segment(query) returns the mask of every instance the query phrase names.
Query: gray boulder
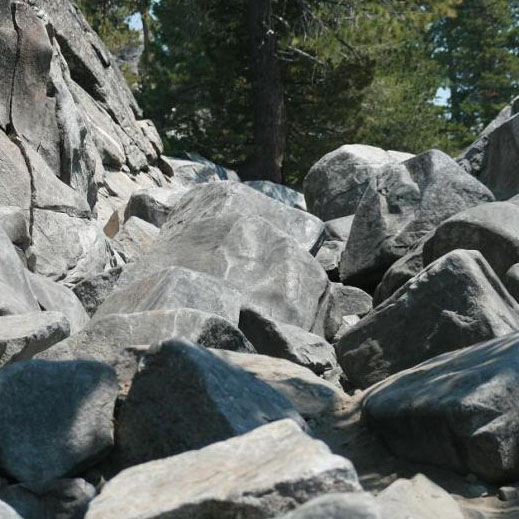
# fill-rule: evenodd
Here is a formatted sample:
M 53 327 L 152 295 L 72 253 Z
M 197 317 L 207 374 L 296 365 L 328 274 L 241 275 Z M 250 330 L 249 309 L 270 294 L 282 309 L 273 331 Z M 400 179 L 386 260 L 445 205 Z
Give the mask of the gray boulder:
M 30 240 L 28 219 L 25 211 L 18 207 L 8 206 L 0 207 L 0 225 L 8 235 L 12 243 L 21 250 L 25 251 L 30 244 Z
M 1 519 L 25 519 L 20 516 L 14 509 L 5 503 L 1 501 L 0 502 L 0 515 Z
M 267 317 L 255 308 L 242 308 L 239 321 L 239 328 L 252 344 L 258 353 L 274 357 L 287 359 L 295 363 L 309 368 L 317 374 L 321 374 L 325 371 L 337 367 L 337 360 L 333 346 L 320 337 L 295 326 L 279 322 Z
M 387 270 L 393 263 L 406 254 L 408 250 L 429 232 L 434 229 L 443 221 L 462 210 L 487 202 L 493 201 L 493 195 L 485 186 L 468 174 L 449 157 L 440 151 L 433 150 L 424 153 L 401 164 L 395 164 L 384 167 L 367 188 L 356 212 L 348 242 L 341 261 L 340 274 L 342 282 L 373 291 Z
M 319 263 L 292 238 L 261 217 L 249 216 L 240 218 L 210 218 L 187 220 L 182 224 L 171 225 L 171 219 L 162 230 L 160 237 L 145 255 L 125 268 L 119 283 L 121 288 L 134 283 L 136 288 L 143 277 L 173 265 L 183 267 L 214 276 L 222 286 L 225 282 L 240 293 L 244 304 L 257 306 L 267 315 L 309 331 L 314 325 L 321 297 L 325 291 L 328 283 L 327 277 Z M 110 310 L 115 313 L 120 304 L 126 304 L 116 293 L 111 297 L 119 300 Z M 304 214 L 300 211 L 282 206 L 283 210 Z M 239 304 L 239 296 L 233 295 L 234 304 Z M 234 317 L 221 314 L 235 323 Z M 199 309 L 219 313 L 219 312 L 201 307 Z M 277 203 L 265 197 L 269 204 Z M 258 198 L 263 196 L 251 190 Z M 155 279 L 156 273 L 148 279 Z M 199 273 L 201 279 L 207 277 Z M 105 309 L 101 307 L 99 311 L 103 313 Z
M 89 315 L 92 316 L 98 308 L 113 291 L 118 280 L 122 272 L 122 267 L 116 267 L 107 271 L 95 275 L 85 279 L 73 287 L 73 291 L 78 298 Z
M 259 428 L 241 436 L 194 451 L 130 468 L 109 481 L 100 494 L 91 504 L 85 519 L 113 519 L 123 517 L 127 519 L 156 519 L 160 517 L 200 519 L 210 517 L 224 517 L 230 519 L 249 517 L 264 519 L 282 514 L 321 494 L 329 492 L 348 492 L 361 490 L 355 471 L 349 460 L 332 454 L 324 444 L 309 437 L 292 420 L 283 420 Z
M 503 283 L 509 293 L 519 302 L 519 263 L 518 263 L 511 266 L 505 274 L 503 278 Z
M 458 248 L 478 250 L 483 255 L 497 275 L 502 278 L 511 266 L 519 261 L 519 206 L 508 202 L 496 202 L 489 204 L 484 204 L 461 212 L 453 216 L 438 227 L 429 241 L 424 245 L 423 258 L 426 265 L 450 251 Z
M 329 279 L 335 282 L 339 282 L 339 269 L 342 255 L 346 247 L 346 243 L 339 241 L 325 241 L 322 245 L 317 254 L 316 259 L 321 265 L 327 274 Z
M 200 185 L 188 192 L 176 205 L 173 209 L 167 227 L 170 232 L 187 222 L 195 223 L 208 218 L 219 219 L 225 218 L 229 221 L 235 221 L 246 216 L 259 216 L 267 220 L 276 228 L 291 236 L 305 249 L 315 254 L 324 238 L 324 223 L 311 214 L 287 206 L 260 193 L 245 184 L 234 182 L 220 182 Z
M 379 167 L 396 162 L 387 152 L 379 148 L 363 145 L 345 145 L 326 155 L 322 158 L 311 168 L 304 181 L 304 192 L 309 211 L 325 221 L 355 214 L 358 205 L 369 183 L 376 175 Z
M 114 463 L 117 469 L 181 453 L 188 450 L 199 449 L 209 444 L 242 434 L 267 423 L 285 418 L 291 418 L 304 427 L 304 421 L 289 401 L 269 386 L 245 371 L 217 357 L 207 350 L 191 343 L 176 341 L 168 341 L 150 348 L 142 360 L 127 397 L 124 402 L 117 417 Z
M 70 333 L 74 334 L 78 332 L 86 326 L 90 319 L 81 302 L 77 297 L 72 290 L 62 285 L 32 273 L 28 273 L 28 279 L 30 287 L 42 309 L 49 312 L 62 312 L 67 319 L 70 326 Z
M 283 185 L 274 183 L 274 182 L 262 180 L 256 180 L 252 181 L 246 181 L 244 184 L 275 200 L 288 206 L 300 209 L 306 211 L 306 203 L 304 195 L 296 190 Z
M 70 335 L 70 325 L 64 314 L 57 312 L 39 312 L 20 315 L 0 316 L 0 366 L 14 362 L 29 359 L 64 339 Z
M 393 453 L 407 460 L 435 465 L 465 474 L 472 473 L 486 481 L 495 482 L 507 482 L 516 481 L 519 475 L 519 466 L 516 454 L 518 447 L 518 431 L 517 400 L 519 353 L 518 355 L 519 334 L 517 333 L 436 357 L 412 369 L 393 376 L 371 390 L 364 401 L 364 414 L 368 424 L 380 434 Z
M 366 493 L 359 492 L 355 493 L 329 494 L 316 498 L 277 519 L 377 519 L 386 518 L 386 513 L 382 517 L 380 507 L 372 496 Z M 416 519 L 423 519 L 419 517 Z
M 104 300 L 92 319 L 97 320 L 112 314 L 127 314 L 152 310 L 170 310 L 182 308 L 191 308 L 215 314 L 225 318 L 234 323 L 238 323 L 241 300 L 239 295 L 223 280 L 187 268 L 171 267 L 158 272 L 115 291 Z
M 325 227 L 327 238 L 330 240 L 343 241 L 341 242 L 347 243 L 350 234 L 354 218 L 354 214 L 342 217 L 331 220 L 329 220 L 325 223 Z
M 0 424 L 1 469 L 19 482 L 48 481 L 78 472 L 102 458 L 113 445 L 112 417 L 118 390 L 115 372 L 109 367 L 100 363 L 85 361 L 63 362 L 48 362 L 37 360 L 29 360 L 12 364 L 0 370 L 0 413 L 5 418 Z
M 359 387 L 365 388 L 385 378 L 391 374 L 411 367 L 436 355 L 509 333 L 519 328 L 519 305 L 508 293 L 480 253 L 476 251 L 456 250 L 439 259 L 409 281 L 388 299 L 378 306 L 340 339 L 337 349 L 338 360 L 350 380 Z
M 133 261 L 148 250 L 158 236 L 160 231 L 157 227 L 137 217 L 131 216 L 124 224 L 122 228 L 116 235 L 114 239 L 122 250 L 126 261 Z
M 0 500 L 6 503 L 10 506 L 25 519 L 57 518 L 61 519 L 84 519 L 89 503 L 95 497 L 96 492 L 94 487 L 82 479 L 63 479 L 44 483 L 31 483 L 12 485 L 0 489 Z M 4 518 L 0 512 L 0 517 Z

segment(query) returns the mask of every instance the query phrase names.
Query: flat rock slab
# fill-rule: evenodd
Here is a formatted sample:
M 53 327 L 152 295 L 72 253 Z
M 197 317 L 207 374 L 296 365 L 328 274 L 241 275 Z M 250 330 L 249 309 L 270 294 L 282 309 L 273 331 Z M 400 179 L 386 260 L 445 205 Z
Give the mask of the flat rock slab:
M 269 386 L 249 373 L 223 360 L 200 346 L 178 341 L 168 341 L 149 349 L 140 364 L 127 397 L 117 417 L 115 463 L 119 468 L 169 456 L 208 445 L 249 431 L 266 423 L 289 417 L 304 426 L 304 421 L 289 401 Z
M 349 460 L 332 454 L 322 442 L 311 439 L 292 420 L 283 420 L 264 426 L 242 436 L 208 446 L 203 449 L 148 463 L 127 469 L 107 483 L 100 495 L 91 504 L 85 519 L 160 519 L 224 517 L 230 519 L 249 517 L 260 519 L 276 517 L 321 494 L 329 492 L 348 492 L 360 490 L 355 471 Z
M 61 362 L 48 362 L 37 360 L 28 360 L 5 366 L 0 372 L 0 414 L 3 418 L 0 424 L 1 469 L 20 482 L 49 481 L 77 472 L 103 457 L 113 445 L 113 427 L 112 422 L 114 406 L 118 391 L 116 376 L 112 368 L 100 363 L 85 361 Z
M 519 447 L 519 418 L 517 409 L 519 366 L 519 333 L 514 333 L 505 337 L 439 356 L 403 373 L 394 376 L 374 387 L 368 394 L 364 402 L 364 415 L 368 425 L 379 433 L 393 453 L 409 461 L 432 464 L 465 474 L 475 474 L 484 481 L 504 483 L 516 481 L 519 476 L 519 466 L 517 454 Z
M 337 347 L 338 360 L 350 380 L 363 389 L 383 379 L 391 374 L 411 367 L 436 355 L 507 334 L 519 328 L 519 305 L 508 293 L 481 254 L 476 251 L 456 250 L 440 258 L 407 283 L 341 337 Z

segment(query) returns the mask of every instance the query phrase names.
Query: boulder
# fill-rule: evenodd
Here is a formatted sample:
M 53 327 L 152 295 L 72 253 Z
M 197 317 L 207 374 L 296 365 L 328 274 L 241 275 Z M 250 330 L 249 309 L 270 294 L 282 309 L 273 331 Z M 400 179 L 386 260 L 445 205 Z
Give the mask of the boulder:
M 200 346 L 185 342 L 171 340 L 150 348 L 142 360 L 129 392 L 118 414 L 115 436 L 114 464 L 118 469 L 204 447 L 212 443 L 245 433 L 267 423 L 289 417 L 304 427 L 305 423 L 290 402 L 272 388 L 249 373 L 223 360 Z
M 233 364 L 250 373 L 260 380 L 268 384 L 288 399 L 305 420 L 310 421 L 316 420 L 321 416 L 333 414 L 347 405 L 350 397 L 335 385 L 319 377 L 308 369 L 287 360 L 270 357 L 265 355 L 217 350 L 212 349 L 212 353 L 227 362 Z
M 367 187 L 354 219 L 347 245 L 342 257 L 340 269 L 340 276 L 343 283 L 373 291 L 388 268 L 429 232 L 437 227 L 440 223 L 461 210 L 487 202 L 491 202 L 494 198 L 491 192 L 478 181 L 468 174 L 447 155 L 437 150 L 431 150 L 409 160 L 402 164 L 392 164 L 383 168 Z
M 294 238 L 304 248 L 315 255 L 324 237 L 324 223 L 311 214 L 289 207 L 284 204 L 270 198 L 244 184 L 235 182 L 219 182 L 199 185 L 188 192 L 174 207 L 167 225 L 169 232 L 181 226 L 186 222 L 194 223 L 208 218 L 231 221 L 236 221 L 245 216 L 258 216 L 265 219 L 276 228 Z
M 124 224 L 122 228 L 116 235 L 114 239 L 122 250 L 124 254 L 124 257 L 127 262 L 134 260 L 148 250 L 158 236 L 160 231 L 157 227 L 137 217 L 131 216 Z
M 244 435 L 211 445 L 202 449 L 136 466 L 126 470 L 108 482 L 98 497 L 91 504 L 85 519 L 113 519 L 123 517 L 127 519 L 156 519 L 160 517 L 200 519 L 210 517 L 224 517 L 230 519 L 249 517 L 264 519 L 282 514 L 321 494 L 329 492 L 348 492 L 361 490 L 355 471 L 349 460 L 332 454 L 324 444 L 309 437 L 290 419 L 266 425 Z
M 27 273 L 21 260 L 17 254 L 15 248 L 4 230 L 0 227 L 0 315 L 5 315 L 20 314 L 39 311 L 40 308 L 28 282 Z
M 19 482 L 48 481 L 76 473 L 102 458 L 113 445 L 113 432 L 112 417 L 118 390 L 115 372 L 109 367 L 100 363 L 85 361 L 61 362 L 49 362 L 38 360 L 28 360 L 5 366 L 0 372 L 0 414 L 5 418 L 0 424 L 1 469 Z
M 117 267 L 85 279 L 73 287 L 73 291 L 78 298 L 89 315 L 92 316 L 98 308 L 113 291 L 118 280 L 122 272 L 122 267 Z
M 335 282 L 339 282 L 339 268 L 342 255 L 346 246 L 346 243 L 339 241 L 325 241 L 317 253 L 316 258 L 319 262 L 327 274 L 329 279 Z
M 133 217 L 137 217 L 157 227 L 161 227 L 168 219 L 170 213 L 177 203 L 187 191 L 186 189 L 174 189 L 157 187 L 139 190 L 133 193 L 125 209 L 125 221 Z
M 280 519 L 377 519 L 386 518 L 386 513 L 382 517 L 380 508 L 376 501 L 370 494 L 359 492 L 357 493 L 344 493 L 340 494 L 336 493 L 328 494 L 314 499 L 297 508 L 293 511 L 278 518 Z M 416 519 L 423 519 L 419 517 Z
M 320 337 L 295 326 L 279 322 L 267 317 L 257 310 L 252 308 L 242 308 L 239 321 L 239 327 L 258 353 L 274 357 L 287 359 L 295 363 L 309 368 L 317 374 L 321 374 L 325 371 L 337 367 L 337 360 L 333 346 Z
M 45 350 L 64 339 L 70 335 L 70 325 L 64 314 L 57 312 L 37 312 L 20 315 L 0 316 L 0 366 L 17 361 L 30 359 L 36 354 Z
M 7 504 L 1 501 L 0 502 L 0 517 L 3 519 L 25 519 L 20 516 L 14 509 Z
M 503 283 L 509 293 L 519 302 L 519 263 L 518 263 L 511 266 L 505 274 L 503 278 Z
M 43 483 L 31 483 L 12 485 L 0 489 L 0 500 L 6 503 L 10 506 L 25 519 L 57 518 L 62 519 L 83 519 L 90 501 L 95 497 L 96 492 L 94 487 L 82 479 L 64 479 Z M 0 512 L 0 517 L 5 518 Z
M 340 339 L 337 349 L 338 360 L 350 380 L 358 386 L 364 388 L 387 377 L 391 374 L 411 367 L 436 355 L 509 333 L 519 328 L 519 304 L 511 297 L 480 253 L 476 251 L 456 250 L 439 259 L 409 281 L 388 299 L 378 306 Z
M 242 352 L 255 353 L 254 348 L 238 328 L 222 317 L 188 308 L 174 310 L 157 310 L 127 314 L 113 314 L 92 322 L 82 331 L 64 340 L 36 356 L 40 359 L 57 361 L 72 360 L 95 360 L 111 365 L 116 370 L 121 386 L 130 383 L 136 371 L 140 359 L 149 345 L 174 338 L 192 342 L 208 347 Z
M 451 250 L 460 248 L 480 251 L 497 275 L 502 278 L 511 266 L 519 261 L 519 206 L 508 202 L 496 202 L 478 206 L 461 212 L 453 216 L 439 226 L 431 238 L 424 246 L 423 257 L 425 266 Z
M 86 326 L 90 319 L 82 304 L 73 291 L 66 287 L 41 276 L 32 273 L 28 273 L 28 279 L 30 287 L 42 309 L 49 312 L 61 312 L 66 318 L 70 326 L 70 333 L 74 334 L 78 332 Z
M 238 324 L 240 307 L 240 297 L 225 281 L 187 268 L 171 267 L 158 272 L 115 291 L 105 299 L 92 318 L 96 320 L 112 314 L 128 314 L 153 310 L 172 310 L 182 308 L 191 308 L 215 314 Z
M 310 170 L 304 181 L 304 192 L 309 212 L 326 221 L 355 214 L 358 205 L 369 183 L 376 175 L 379 167 L 396 162 L 387 152 L 379 148 L 363 145 L 345 145 L 321 158 Z
M 397 374 L 378 385 L 369 392 L 364 402 L 364 415 L 368 425 L 379 433 L 393 453 L 407 460 L 435 465 L 465 474 L 473 473 L 484 481 L 497 482 L 515 482 L 519 476 L 518 452 L 519 420 L 516 402 L 518 397 L 519 336 L 518 332 L 467 348 L 441 355 L 402 373 Z
M 142 278 L 172 265 L 189 268 L 218 278 L 220 284 L 226 283 L 241 293 L 243 304 L 258 306 L 266 315 L 309 331 L 314 325 L 320 302 L 328 283 L 326 275 L 319 263 L 292 238 L 279 230 L 266 220 L 256 215 L 239 218 L 206 218 L 192 221 L 188 219 L 183 223 L 171 226 L 172 220 L 162 229 L 160 237 L 146 254 L 125 268 L 119 283 L 121 288 L 134 283 L 136 287 Z M 284 210 L 305 214 L 281 205 Z M 239 305 L 239 297 L 234 294 L 233 301 Z M 234 317 L 223 316 L 234 322 Z M 216 310 L 199 309 L 218 313 Z M 263 196 L 251 190 L 255 196 Z M 277 204 L 267 198 L 269 204 Z M 200 273 L 200 278 L 207 277 Z M 112 308 L 117 309 L 119 303 Z M 98 312 L 104 311 L 102 306 Z
M 326 235 L 329 240 L 333 240 L 340 241 L 347 243 L 351 230 L 354 218 L 354 214 L 342 217 L 331 220 L 328 220 L 325 224 Z
M 29 233 L 28 219 L 25 211 L 24 211 L 18 207 L 10 206 L 0 207 L 0 225 L 4 230 L 13 244 L 21 250 L 25 251 L 30 244 L 31 239 Z
M 170 157 L 162 156 L 160 166 L 164 173 L 186 187 L 191 187 L 195 184 L 204 183 L 218 182 L 222 180 L 219 174 L 219 168 L 214 164 L 209 161 L 199 162 L 191 160 L 181 159 L 175 159 Z
M 287 186 L 264 180 L 255 180 L 253 181 L 246 181 L 244 184 L 275 200 L 288 206 L 300 209 L 306 211 L 306 202 L 303 194 Z
M 378 494 L 376 501 L 382 511 L 384 519 L 404 519 L 408 518 L 425 519 L 435 519 L 439 517 L 451 519 L 462 519 L 466 517 L 458 504 L 450 494 L 420 473 L 411 479 L 398 479 Z

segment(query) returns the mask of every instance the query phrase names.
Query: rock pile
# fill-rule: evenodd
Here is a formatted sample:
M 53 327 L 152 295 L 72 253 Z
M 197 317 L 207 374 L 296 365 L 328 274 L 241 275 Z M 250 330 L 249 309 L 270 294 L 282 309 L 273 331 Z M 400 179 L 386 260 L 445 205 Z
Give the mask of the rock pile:
M 515 150 L 516 104 L 507 108 L 458 162 L 434 149 L 416 156 L 360 145 L 346 145 L 320 159 L 306 176 L 303 193 L 265 181 L 242 183 L 236 174 L 193 154 L 191 160 L 167 158 L 152 122 L 145 120 L 110 54 L 70 0 L 0 0 L 0 365 L 0 517 L 24 519 L 160 519 L 390 519 L 469 518 L 513 517 L 519 474 L 519 418 L 517 407 L 519 372 L 519 160 Z

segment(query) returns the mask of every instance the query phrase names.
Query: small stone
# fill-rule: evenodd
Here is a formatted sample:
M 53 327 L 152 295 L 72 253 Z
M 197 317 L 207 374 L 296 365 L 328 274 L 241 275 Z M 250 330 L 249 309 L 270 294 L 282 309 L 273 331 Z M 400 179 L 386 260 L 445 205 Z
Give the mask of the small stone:
M 498 496 L 501 501 L 505 501 L 509 502 L 511 501 L 515 501 L 519 498 L 518 490 L 516 487 L 506 486 L 507 487 L 503 487 L 499 488 Z

